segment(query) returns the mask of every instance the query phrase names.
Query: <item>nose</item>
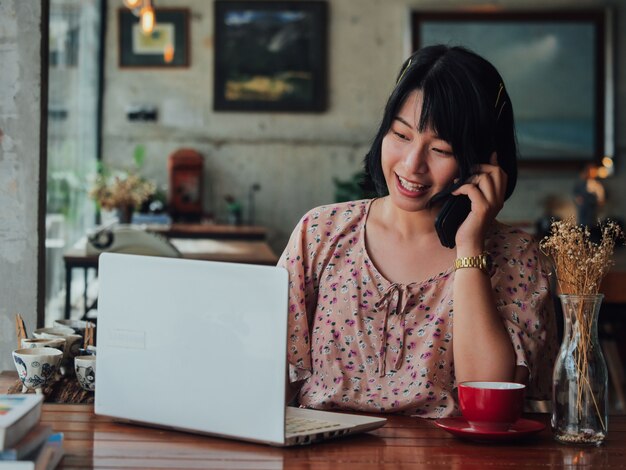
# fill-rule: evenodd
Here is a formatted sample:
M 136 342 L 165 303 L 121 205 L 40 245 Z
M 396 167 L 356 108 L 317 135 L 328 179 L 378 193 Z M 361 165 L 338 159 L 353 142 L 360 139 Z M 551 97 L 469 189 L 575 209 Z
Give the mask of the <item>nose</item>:
M 411 174 L 423 174 L 428 171 L 427 152 L 427 146 L 418 138 L 413 146 L 411 146 L 404 159 L 404 165 L 407 171 Z

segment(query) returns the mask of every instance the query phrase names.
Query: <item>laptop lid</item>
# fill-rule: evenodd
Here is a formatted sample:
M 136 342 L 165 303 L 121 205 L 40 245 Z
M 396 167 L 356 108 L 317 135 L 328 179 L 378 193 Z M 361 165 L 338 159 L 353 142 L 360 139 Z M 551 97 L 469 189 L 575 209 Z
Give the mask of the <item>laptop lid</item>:
M 97 340 L 97 380 L 95 396 L 95 413 L 122 419 L 280 445 L 284 440 L 288 275 L 286 270 L 276 267 L 108 253 L 99 256 L 99 286 Z

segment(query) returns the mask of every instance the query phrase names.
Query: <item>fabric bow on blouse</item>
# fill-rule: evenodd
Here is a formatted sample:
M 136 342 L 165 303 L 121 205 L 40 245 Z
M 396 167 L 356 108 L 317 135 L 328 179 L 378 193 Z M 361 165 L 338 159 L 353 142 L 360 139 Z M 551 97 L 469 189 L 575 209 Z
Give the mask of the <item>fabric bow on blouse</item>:
M 415 284 L 404 285 L 399 283 L 392 283 L 383 294 L 382 298 L 374 304 L 377 311 L 384 311 L 385 314 L 382 327 L 378 369 L 379 376 L 385 376 L 387 370 L 397 370 L 401 367 L 404 356 L 404 346 L 407 340 L 406 335 L 410 329 L 406 329 L 406 321 L 405 316 L 409 302 L 413 297 L 409 288 Z

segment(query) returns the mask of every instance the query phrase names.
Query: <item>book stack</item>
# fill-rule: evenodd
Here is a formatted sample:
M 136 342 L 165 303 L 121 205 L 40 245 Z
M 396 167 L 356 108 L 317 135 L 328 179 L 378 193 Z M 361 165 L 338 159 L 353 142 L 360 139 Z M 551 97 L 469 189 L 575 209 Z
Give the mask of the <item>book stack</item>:
M 55 468 L 63 456 L 63 433 L 53 433 L 51 426 L 40 423 L 43 399 L 43 395 L 37 394 L 0 394 L 0 470 L 50 470 Z

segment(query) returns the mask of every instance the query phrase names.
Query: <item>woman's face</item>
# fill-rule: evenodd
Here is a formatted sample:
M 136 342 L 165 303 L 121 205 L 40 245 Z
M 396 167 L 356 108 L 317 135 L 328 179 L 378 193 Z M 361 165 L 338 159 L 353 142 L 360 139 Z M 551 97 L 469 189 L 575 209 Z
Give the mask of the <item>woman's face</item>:
M 451 145 L 437 136 L 432 129 L 426 128 L 423 133 L 417 130 L 422 104 L 422 92 L 416 89 L 408 97 L 395 117 L 387 134 L 382 140 L 382 167 L 390 197 L 396 206 L 407 211 L 417 211 L 426 208 L 429 200 L 453 182 L 458 173 L 458 166 Z

